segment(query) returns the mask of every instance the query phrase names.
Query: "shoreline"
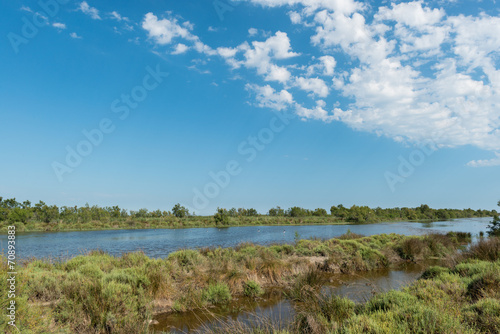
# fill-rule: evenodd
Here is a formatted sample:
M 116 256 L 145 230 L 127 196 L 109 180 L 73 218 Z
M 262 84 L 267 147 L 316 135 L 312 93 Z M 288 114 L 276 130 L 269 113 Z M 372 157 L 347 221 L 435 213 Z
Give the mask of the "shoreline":
M 162 224 L 151 226 L 151 223 L 142 221 L 131 221 L 121 222 L 122 226 L 92 226 L 88 228 L 65 228 L 59 229 L 60 223 L 46 223 L 38 222 L 34 224 L 37 227 L 30 229 L 25 229 L 31 225 L 26 225 L 19 223 L 4 223 L 0 228 L 0 235 L 7 235 L 7 226 L 12 225 L 16 226 L 16 233 L 20 234 L 25 233 L 30 233 L 45 232 L 49 233 L 64 232 L 80 232 L 103 231 L 141 230 L 170 229 L 212 228 L 248 227 L 257 226 L 261 227 L 266 226 L 305 226 L 350 225 L 372 225 L 386 223 L 396 223 L 400 222 L 419 223 L 427 223 L 443 221 L 451 221 L 459 219 L 492 218 L 493 217 L 464 217 L 448 219 L 427 219 L 409 220 L 399 219 L 374 222 L 362 222 L 364 223 L 333 220 L 330 222 L 312 222 L 311 220 L 301 221 L 310 217 L 300 218 L 289 218 L 300 222 L 282 222 L 274 223 L 270 222 L 256 223 L 234 223 L 222 226 L 215 223 L 206 224 L 202 223 L 190 225 L 188 224 L 184 225 L 184 221 L 169 221 Z M 111 223 L 99 222 L 100 224 L 108 225 Z M 180 223 L 181 226 L 174 226 L 173 223 Z M 321 218 L 314 217 L 312 220 L 321 220 Z M 135 226 L 129 226 L 132 222 Z M 93 223 L 84 223 L 86 225 Z M 139 226 L 143 224 L 147 224 L 144 226 Z

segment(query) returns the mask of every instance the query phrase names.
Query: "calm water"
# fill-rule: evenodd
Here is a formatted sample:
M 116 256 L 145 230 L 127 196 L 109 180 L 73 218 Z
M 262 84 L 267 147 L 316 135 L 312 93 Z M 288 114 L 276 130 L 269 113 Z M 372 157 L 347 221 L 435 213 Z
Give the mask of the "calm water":
M 198 310 L 182 313 L 163 314 L 155 317 L 159 324 L 150 327 L 157 331 L 169 331 L 173 333 L 188 333 L 201 332 L 208 327 L 216 328 L 220 323 L 237 320 L 246 323 L 259 323 L 259 319 L 266 318 L 272 318 L 274 323 L 279 323 L 284 325 L 295 316 L 295 306 L 301 306 L 285 299 L 279 294 L 266 294 L 261 300 L 255 300 L 243 297 L 233 301 L 226 307 L 207 310 Z M 418 278 L 424 270 L 425 266 L 413 264 L 405 264 L 394 268 L 368 271 L 351 275 L 339 274 L 331 274 L 327 277 L 327 282 L 322 289 L 322 293 L 336 295 L 349 298 L 357 302 L 364 302 L 376 293 L 386 292 L 392 289 L 399 289 L 410 284 Z M 220 320 L 215 320 L 214 316 Z
M 18 233 L 16 238 L 17 258 L 48 258 L 72 257 L 88 250 L 100 249 L 116 256 L 126 252 L 141 250 L 151 257 L 164 257 L 174 251 L 184 248 L 195 248 L 213 246 L 229 247 L 244 242 L 252 242 L 258 244 L 264 244 L 293 242 L 295 232 L 299 233 L 300 238 L 306 239 L 311 237 L 328 238 L 336 237 L 346 233 L 348 229 L 352 232 L 367 235 L 386 233 L 394 233 L 406 235 L 420 235 L 433 232 L 443 232 L 454 231 L 469 232 L 476 236 L 481 231 L 485 232 L 492 218 L 476 218 L 472 219 L 460 219 L 445 221 L 419 223 L 413 222 L 396 222 L 360 225 L 318 225 L 296 226 L 262 226 L 214 228 L 166 229 L 142 230 L 89 231 L 75 232 L 48 232 Z M 7 235 L 0 235 L 0 248 L 4 252 L 7 245 Z

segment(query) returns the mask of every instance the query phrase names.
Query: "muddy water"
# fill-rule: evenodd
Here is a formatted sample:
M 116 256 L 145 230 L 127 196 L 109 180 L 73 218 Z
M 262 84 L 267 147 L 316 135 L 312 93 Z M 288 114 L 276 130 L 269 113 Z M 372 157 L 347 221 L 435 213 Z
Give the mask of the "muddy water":
M 164 331 L 174 333 L 193 333 L 200 332 L 209 327 L 217 327 L 220 323 L 237 320 L 247 323 L 258 323 L 259 319 L 270 318 L 276 323 L 285 324 L 294 318 L 296 304 L 284 298 L 280 291 L 275 290 L 256 300 L 244 297 L 233 300 L 228 306 L 188 312 L 159 315 L 155 318 L 159 323 L 150 327 L 157 331 Z M 406 264 L 388 269 L 375 270 L 353 274 L 332 274 L 325 276 L 325 283 L 320 291 L 325 294 L 332 294 L 348 298 L 357 302 L 364 302 L 375 294 L 401 288 L 408 285 L 416 280 L 430 263 L 424 265 Z

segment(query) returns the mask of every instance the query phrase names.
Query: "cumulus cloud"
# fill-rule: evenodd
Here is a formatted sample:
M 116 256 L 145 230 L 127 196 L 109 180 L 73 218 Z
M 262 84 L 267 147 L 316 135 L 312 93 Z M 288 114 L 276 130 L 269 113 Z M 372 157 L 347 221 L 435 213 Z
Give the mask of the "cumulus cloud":
M 118 12 L 114 11 L 113 10 L 110 14 L 110 17 L 115 20 L 120 21 L 124 21 L 128 22 L 130 21 L 129 18 L 121 16 Z
M 450 147 L 471 144 L 486 150 L 500 150 L 500 92 L 498 64 L 500 45 L 500 18 L 483 15 L 476 17 L 447 17 L 443 10 L 426 8 L 420 1 L 379 8 L 370 24 L 364 14 L 356 12 L 350 15 L 323 10 L 314 13 L 314 21 L 317 25 L 311 42 L 325 52 L 338 50 L 359 62 L 334 78 L 334 86 L 343 95 L 350 98 L 355 102 L 334 111 L 335 119 L 343 122 L 360 131 L 368 131 L 400 140 L 417 143 L 433 138 L 438 146 Z M 335 73 L 332 66 L 328 73 Z M 483 77 L 476 72 L 484 73 Z M 451 51 L 444 50 L 451 47 Z
M 167 45 L 173 43 L 173 39 L 182 39 L 186 42 L 189 42 L 196 51 L 209 55 L 214 55 L 218 53 L 207 45 L 202 42 L 199 37 L 191 33 L 194 28 L 193 24 L 188 21 L 183 22 L 179 24 L 178 20 L 172 17 L 168 17 L 160 19 L 157 16 L 150 12 L 145 15 L 142 24 L 142 28 L 148 32 L 149 38 L 159 45 Z M 185 44 L 179 43 L 174 51 L 174 54 L 185 52 L 187 49 Z M 179 47 L 179 44 L 184 45 Z
M 467 163 L 467 166 L 474 167 L 485 167 L 500 166 L 500 153 L 495 152 L 496 157 L 488 160 L 474 160 Z
M 182 54 L 186 52 L 189 48 L 187 45 L 180 43 L 176 45 L 175 49 L 170 53 L 175 55 L 178 54 Z
M 264 108 L 270 108 L 279 111 L 286 109 L 294 103 L 292 95 L 286 90 L 282 90 L 278 92 L 273 88 L 270 85 L 260 86 L 253 84 L 248 84 L 244 87 L 249 91 L 256 95 L 257 105 Z
M 222 57 L 233 69 L 253 69 L 267 84 L 263 86 L 249 84 L 246 89 L 254 93 L 258 106 L 280 110 L 290 107 L 303 119 L 343 122 L 356 130 L 370 132 L 409 143 L 419 144 L 430 139 L 439 147 L 470 145 L 495 152 L 500 151 L 500 17 L 483 13 L 477 16 L 449 15 L 443 8 L 436 8 L 421 1 L 407 2 L 372 8 L 354 0 L 246 0 L 257 5 L 267 7 L 284 7 L 292 23 L 309 28 L 299 31 L 309 34 L 311 43 L 320 55 L 307 59 L 311 53 L 302 55 L 293 49 L 289 36 L 284 32 L 278 31 L 266 39 L 244 42 L 235 46 L 221 46 L 214 50 L 201 42 L 198 37 L 193 35 L 190 28 L 179 24 L 173 19 L 159 19 L 151 13 L 146 15 L 143 26 L 158 44 L 170 44 L 174 38 L 179 38 L 198 52 Z M 304 107 L 309 103 L 294 100 L 291 94 L 292 90 L 304 90 L 313 101 L 313 108 Z M 471 161 L 470 166 L 496 165 L 496 159 Z M 324 99 L 342 97 L 343 102 L 330 109 Z M 249 28 L 249 34 L 254 40 L 258 35 L 257 29 Z M 291 65 L 289 60 L 300 56 L 300 62 Z
M 235 68 L 242 66 L 256 70 L 259 75 L 263 76 L 265 81 L 275 81 L 285 83 L 291 78 L 291 74 L 287 68 L 274 63 L 278 60 L 283 60 L 298 56 L 299 54 L 292 51 L 290 41 L 286 33 L 279 31 L 275 35 L 268 38 L 264 41 L 254 41 L 249 44 L 245 42 L 237 47 L 232 49 L 228 48 L 219 48 L 219 55 L 223 56 L 229 64 Z M 236 59 L 237 54 L 242 53 L 242 59 Z
M 257 35 L 258 33 L 258 29 L 254 28 L 249 28 L 248 31 L 249 36 L 252 36 L 250 37 Z
M 172 40 L 178 37 L 181 37 L 185 39 L 192 39 L 192 36 L 189 30 L 185 27 L 179 25 L 177 19 L 173 18 L 164 18 L 159 20 L 157 16 L 150 12 L 146 14 L 142 23 L 142 27 L 148 32 L 149 38 L 153 39 L 157 43 L 161 45 L 170 44 Z
M 99 14 L 99 12 L 96 8 L 89 6 L 89 4 L 85 1 L 84 1 L 79 4 L 78 10 L 89 16 L 93 19 L 97 20 L 101 20 L 101 18 Z
M 328 96 L 329 90 L 326 84 L 322 79 L 316 78 L 312 78 L 296 77 L 295 82 L 296 86 L 305 91 L 314 93 L 316 95 L 324 98 Z
M 56 22 L 52 23 L 52 26 L 60 30 L 62 30 L 66 29 L 66 25 L 63 23 Z
M 82 37 L 78 35 L 77 34 L 76 32 L 72 32 L 69 34 L 71 38 L 76 39 L 81 39 Z
M 340 13 L 345 14 L 350 14 L 356 11 L 364 8 L 364 6 L 361 2 L 357 2 L 352 0 L 247 0 L 250 2 L 261 5 L 265 7 L 276 7 L 287 6 L 292 7 L 296 5 L 301 5 L 305 7 L 308 11 L 313 11 L 317 9 L 326 9 Z

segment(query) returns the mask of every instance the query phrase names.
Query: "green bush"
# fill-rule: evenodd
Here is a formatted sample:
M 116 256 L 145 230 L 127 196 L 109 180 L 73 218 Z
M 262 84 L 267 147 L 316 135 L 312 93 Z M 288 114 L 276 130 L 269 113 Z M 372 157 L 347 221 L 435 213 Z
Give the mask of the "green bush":
M 250 297 L 257 297 L 263 294 L 263 291 L 259 283 L 258 283 L 254 281 L 249 281 L 244 284 L 244 295 Z
M 182 250 L 172 253 L 168 256 L 168 260 L 173 260 L 177 262 L 181 267 L 191 267 L 200 263 L 201 261 L 201 257 L 198 251 L 194 250 L 186 249 L 187 250 Z
M 214 305 L 222 304 L 226 303 L 232 299 L 229 287 L 226 283 L 217 283 L 215 284 L 211 284 L 203 291 L 202 298 L 206 301 Z
M 465 307 L 463 311 L 464 312 L 466 321 L 471 325 L 477 328 L 479 331 L 487 333 L 500 333 L 500 301 L 497 299 L 486 298 L 486 299 L 481 300 L 472 305 Z

